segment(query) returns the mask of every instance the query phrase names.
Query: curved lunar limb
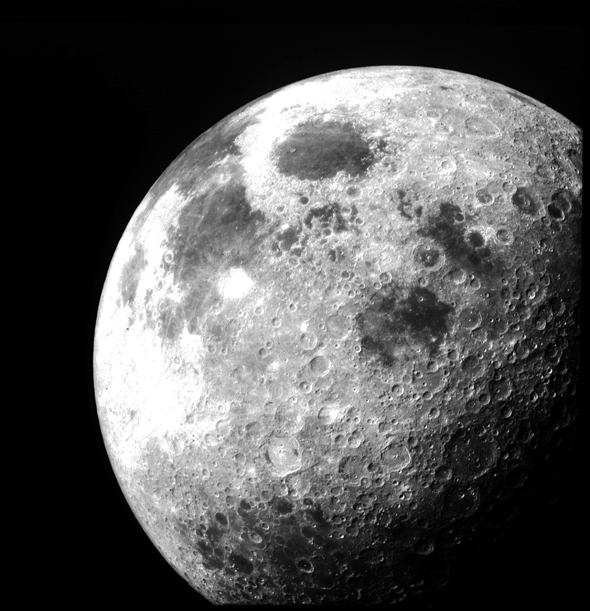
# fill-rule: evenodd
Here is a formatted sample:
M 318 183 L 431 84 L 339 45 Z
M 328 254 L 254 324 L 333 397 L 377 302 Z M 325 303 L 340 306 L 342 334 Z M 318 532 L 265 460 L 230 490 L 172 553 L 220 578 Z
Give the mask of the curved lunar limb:
M 152 542 L 180 575 L 213 603 L 393 603 L 446 584 L 450 564 L 469 540 L 502 529 L 528 477 L 576 414 L 581 287 L 582 131 L 558 113 L 522 93 L 473 76 L 438 69 L 386 66 L 335 72 L 302 81 L 269 94 L 234 112 L 195 140 L 156 181 L 132 217 L 114 255 L 104 287 L 96 327 L 94 365 L 98 412 L 108 455 L 125 496 Z

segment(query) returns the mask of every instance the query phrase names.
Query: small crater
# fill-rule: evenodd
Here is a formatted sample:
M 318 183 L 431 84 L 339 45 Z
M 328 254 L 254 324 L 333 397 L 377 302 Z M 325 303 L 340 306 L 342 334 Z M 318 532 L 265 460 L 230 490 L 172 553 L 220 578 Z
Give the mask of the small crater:
M 485 189 L 481 189 L 476 192 L 476 198 L 481 204 L 486 205 L 490 204 L 493 201 L 494 197 Z
M 548 207 L 548 212 L 552 218 L 559 220 L 563 220 L 567 214 L 572 211 L 572 196 L 567 190 L 563 189 L 554 193 L 551 198 L 551 202 Z
M 313 359 L 310 363 L 310 368 L 312 372 L 315 376 L 322 377 L 328 373 L 331 366 L 330 362 L 324 355 L 319 355 Z
M 436 267 L 439 262 L 441 258 L 441 254 L 439 250 L 433 246 L 425 245 L 419 245 L 416 249 L 414 253 L 414 258 L 417 263 L 422 266 L 426 268 L 431 268 Z
M 331 589 L 335 584 L 335 578 L 328 574 L 314 574 L 313 578 L 314 584 L 318 587 L 322 589 Z
M 509 398 L 511 394 L 512 390 L 512 386 L 509 379 L 504 378 L 498 381 L 496 381 L 490 384 L 490 393 L 492 397 L 496 400 L 505 400 Z
M 452 480 L 452 468 L 447 466 L 443 465 L 438 467 L 435 472 L 435 476 L 439 481 L 444 482 Z
M 474 307 L 470 307 L 463 309 L 459 316 L 459 321 L 461 326 L 467 330 L 473 330 L 477 328 L 481 325 L 482 319 L 481 313 L 478 308 Z
M 384 466 L 391 471 L 400 471 L 410 465 L 412 461 L 411 455 L 407 446 L 403 440 L 398 440 L 390 445 L 382 454 L 381 458 Z
M 467 374 L 475 378 L 481 377 L 484 371 L 483 360 L 476 355 L 469 355 L 463 360 L 462 365 L 462 370 Z
M 301 457 L 299 444 L 295 438 L 290 436 L 279 437 L 273 436 L 268 441 L 266 445 L 266 457 L 276 474 L 281 477 L 301 469 Z
M 349 437 L 347 441 L 349 446 L 353 448 L 359 448 L 363 441 L 363 436 L 360 432 L 355 430 Z
M 312 573 L 314 569 L 313 565 L 309 560 L 305 559 L 301 559 L 297 561 L 297 566 L 302 572 L 307 573 Z
M 429 540 L 419 540 L 414 546 L 414 550 L 416 554 L 423 555 L 430 555 L 434 550 L 434 544 Z
M 538 213 L 540 206 L 528 189 L 524 187 L 519 187 L 513 195 L 512 198 L 512 202 L 515 207 L 520 212 L 527 215 L 533 216 Z
M 457 268 L 453 268 L 447 273 L 447 278 L 452 282 L 458 285 L 464 282 L 466 278 L 466 274 L 464 270 Z
M 513 243 L 514 237 L 512 233 L 509 229 L 505 228 L 499 228 L 496 233 L 496 238 L 498 242 L 505 245 L 509 245 Z
M 303 349 L 307 351 L 314 349 L 318 342 L 318 339 L 316 335 L 313 331 L 308 331 L 303 333 L 300 337 L 300 344 Z
M 557 220 L 563 220 L 564 218 L 564 214 L 562 210 L 556 205 L 552 203 L 547 208 L 549 215 L 553 218 Z

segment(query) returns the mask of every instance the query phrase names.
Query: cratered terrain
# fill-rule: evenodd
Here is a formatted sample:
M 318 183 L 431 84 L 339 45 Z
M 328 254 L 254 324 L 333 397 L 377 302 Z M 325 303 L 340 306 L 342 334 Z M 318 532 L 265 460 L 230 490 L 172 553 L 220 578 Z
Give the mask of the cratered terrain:
M 474 536 L 502 529 L 533 466 L 562 435 L 576 414 L 581 286 L 582 132 L 563 116 L 524 94 L 478 77 L 437 69 L 387 66 L 336 72 L 302 81 L 264 96 L 227 117 L 195 140 L 157 180 L 131 219 L 115 253 L 104 286 L 95 333 L 94 373 L 99 419 L 112 467 L 130 506 L 157 549 L 194 588 L 214 603 L 371 603 L 399 601 L 447 583 L 449 566 Z

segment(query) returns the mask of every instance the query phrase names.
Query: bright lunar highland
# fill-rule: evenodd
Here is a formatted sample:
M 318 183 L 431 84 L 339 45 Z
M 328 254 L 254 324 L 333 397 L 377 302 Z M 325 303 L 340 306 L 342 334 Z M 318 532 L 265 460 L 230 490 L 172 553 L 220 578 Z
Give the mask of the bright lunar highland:
M 95 335 L 94 372 L 99 419 L 109 459 L 130 507 L 156 547 L 181 576 L 213 603 L 391 603 L 445 584 L 451 562 L 474 536 L 502 527 L 532 466 L 566 433 L 576 411 L 581 278 L 582 130 L 552 109 L 513 89 L 473 76 L 438 69 L 386 66 L 341 71 L 311 78 L 277 90 L 234 112 L 196 139 L 157 180 L 133 215 L 115 252 L 103 289 Z

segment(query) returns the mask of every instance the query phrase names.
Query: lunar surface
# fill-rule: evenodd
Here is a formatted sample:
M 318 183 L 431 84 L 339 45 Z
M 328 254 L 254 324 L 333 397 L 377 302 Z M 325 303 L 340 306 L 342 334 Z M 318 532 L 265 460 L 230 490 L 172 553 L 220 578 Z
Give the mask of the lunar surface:
M 499 84 L 451 71 L 413 67 L 376 67 L 329 73 L 277 90 L 236 111 L 196 139 L 157 180 L 132 217 L 114 255 L 103 290 L 95 334 L 94 372 L 98 413 L 108 455 L 125 496 L 152 542 L 179 574 L 212 603 L 391 603 L 446 584 L 451 562 L 477 533 L 500 529 L 532 467 L 567 430 L 576 412 L 581 278 L 582 132 L 573 123 L 536 100 Z

